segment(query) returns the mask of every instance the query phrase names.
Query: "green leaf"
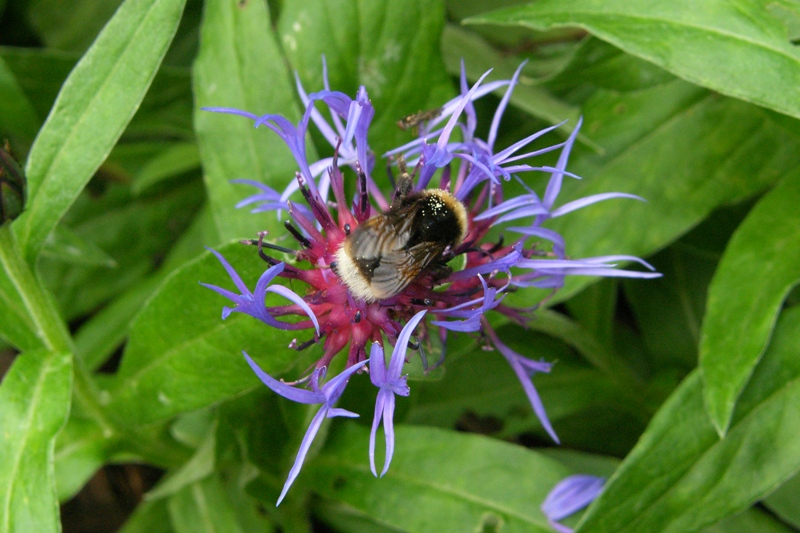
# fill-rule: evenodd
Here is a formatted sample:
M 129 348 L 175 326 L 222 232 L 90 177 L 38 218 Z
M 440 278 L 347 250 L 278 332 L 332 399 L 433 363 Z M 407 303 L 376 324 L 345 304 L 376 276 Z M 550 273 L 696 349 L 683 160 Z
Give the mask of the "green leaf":
M 769 514 L 755 507 L 753 507 L 743 512 L 725 519 L 713 526 L 705 530 L 704 533 L 750 533 L 754 532 L 763 533 L 792 533 L 796 530 L 784 524 Z
M 88 313 L 134 285 L 154 269 L 159 258 L 164 256 L 180 234 L 191 222 L 204 199 L 202 185 L 198 179 L 172 188 L 157 195 L 131 199 L 127 189 L 118 195 L 119 205 L 107 205 L 108 210 L 103 212 L 97 201 L 83 195 L 75 207 L 80 204 L 86 218 L 74 224 L 69 220 L 72 231 L 83 241 L 97 246 L 115 261 L 117 268 L 76 264 L 51 257 L 43 257 L 40 264 L 42 275 L 47 285 L 57 297 L 64 315 L 69 319 Z M 72 210 L 69 218 L 82 218 L 74 215 Z
M 550 374 L 538 374 L 532 379 L 555 430 L 563 444 L 605 453 L 624 453 L 633 445 L 646 424 L 649 413 L 643 408 L 644 400 L 635 387 L 621 387 L 601 371 L 589 368 L 573 354 L 568 346 L 545 335 L 510 326 L 498 329 L 498 336 L 513 349 L 532 359 L 556 362 Z M 513 439 L 522 434 L 534 434 L 544 443 L 552 443 L 535 415 L 518 379 L 502 356 L 496 351 L 487 352 L 476 348 L 473 338 L 462 336 L 449 340 L 444 378 L 437 382 L 410 382 L 412 393 L 408 403 L 398 400 L 396 419 L 405 423 L 432 425 L 489 434 L 498 438 Z M 453 345 L 467 343 L 473 349 L 457 359 L 453 357 Z M 359 381 L 352 381 L 348 388 L 358 392 Z M 363 397 L 371 397 L 375 393 L 364 391 Z M 581 349 L 592 345 L 587 343 L 581 345 Z
M 137 195 L 150 188 L 168 179 L 197 168 L 200 166 L 200 158 L 197 145 L 193 143 L 175 143 L 150 160 L 139 172 L 132 187 L 132 192 Z
M 0 443 L 0 531 L 39 532 L 60 531 L 60 526 L 53 467 L 54 445 L 56 435 L 66 419 L 70 404 L 72 371 L 72 354 L 39 350 L 20 354 L 3 380 L 0 389 L 0 425 L 2 432 Z
M 623 284 L 626 296 L 635 314 L 638 329 L 656 368 L 679 368 L 687 372 L 696 367 L 703 314 L 708 287 L 718 262 L 718 256 L 705 251 L 696 249 L 679 242 L 648 260 L 662 274 L 662 278 L 650 280 L 646 283 L 639 283 L 635 280 L 625 280 Z
M 67 423 L 56 439 L 55 460 L 55 480 L 58 493 L 58 500 L 63 502 L 73 497 L 103 465 L 110 455 L 110 451 L 118 442 L 118 438 L 110 439 L 104 433 L 103 428 L 93 421 L 75 416 L 74 411 Z
M 217 241 L 207 204 L 197 216 L 192 224 L 184 233 L 176 245 L 172 247 L 167 257 L 158 271 L 136 283 L 81 325 L 74 337 L 76 354 L 82 361 L 84 367 L 91 371 L 96 370 L 123 342 L 129 331 L 133 319 L 148 299 L 170 272 L 201 253 L 204 244 Z M 133 211 L 142 212 L 136 207 Z M 169 222 L 175 222 L 174 218 Z
M 114 13 L 122 2 L 121 0 L 76 0 L 71 3 L 70 9 L 65 10 L 59 0 L 33 0 L 29 8 L 29 20 L 47 47 L 67 51 L 84 52 Z
M 327 498 L 345 504 L 355 512 L 388 526 L 407 531 L 476 531 L 491 530 L 537 532 L 551 532 L 539 506 L 553 486 L 570 472 L 563 464 L 527 449 L 481 436 L 431 428 L 406 426 L 395 428 L 396 448 L 391 467 L 385 476 L 377 480 L 370 471 L 368 456 L 368 429 L 351 423 L 334 433 L 322 453 L 307 465 L 300 478 L 314 479 L 314 489 Z M 376 461 L 382 466 L 382 439 L 379 439 Z
M 111 387 L 109 408 L 128 424 L 134 425 L 150 423 L 221 401 L 261 385 L 242 356 L 242 349 L 256 359 L 265 371 L 273 375 L 282 373 L 292 365 L 299 354 L 287 347 L 293 337 L 302 337 L 302 332 L 276 330 L 249 316 L 234 312 L 225 322 L 220 319 L 222 307 L 230 304 L 229 300 L 198 284 L 203 282 L 231 289 L 234 285 L 218 260 L 209 253 L 171 273 L 135 320 L 120 368 Z M 253 248 L 234 243 L 219 250 L 235 268 L 248 286 L 252 289 L 265 267 Z M 262 356 L 267 353 L 271 354 L 269 360 Z M 275 303 L 286 301 L 276 297 Z
M 735 97 L 800 118 L 800 53 L 788 40 L 786 27 L 759 2 L 750 0 L 735 2 L 720 0 L 657 2 L 578 0 L 567 4 L 556 0 L 543 0 L 520 6 L 511 7 L 468 19 L 466 23 L 520 25 L 539 30 L 567 26 L 580 27 L 629 53 L 646 59 L 687 80 L 727 95 Z
M 37 333 L 37 326 L 27 307 L 24 291 L 20 287 L 20 281 L 13 278 L 13 272 L 9 272 L 10 262 L 9 256 L 0 247 L 0 262 L 4 266 L 0 273 L 0 337 L 13 346 L 23 351 L 37 348 L 44 345 Z
M 800 528 L 800 475 L 796 474 L 781 486 L 764 500 L 763 504 L 779 517 L 783 521 L 790 524 L 796 528 Z
M 186 463 L 159 482 L 158 486 L 148 493 L 148 499 L 154 499 L 163 498 L 174 494 L 189 486 L 201 481 L 214 473 L 215 465 L 216 441 L 214 427 L 207 434 L 205 439 L 200 445 L 193 456 Z
M 529 325 L 532 329 L 548 334 L 563 341 L 574 348 L 588 361 L 594 366 L 601 370 L 613 380 L 621 384 L 626 388 L 634 389 L 641 385 L 631 369 L 606 347 L 599 343 L 596 338 L 580 325 L 562 314 L 545 309 L 536 312 L 536 319 Z
M 217 476 L 213 476 L 187 486 L 170 498 L 167 505 L 171 523 L 176 533 L 207 533 L 225 532 L 236 533 L 244 531 L 238 522 L 236 512 L 221 483 Z
M 308 92 L 322 90 L 322 57 L 326 61 L 331 90 L 341 91 L 353 97 L 361 84 L 365 86 L 375 110 L 375 117 L 370 127 L 370 147 L 377 155 L 412 140 L 411 133 L 398 128 L 396 122 L 407 115 L 441 106 L 453 95 L 452 85 L 447 76 L 441 56 L 440 44 L 444 17 L 444 4 L 442 0 L 389 0 L 378 2 L 367 0 L 312 0 L 305 2 L 285 2 L 278 24 L 278 32 L 285 52 Z M 384 164 L 378 160 L 374 174 L 382 173 Z M 323 151 L 331 152 L 327 145 Z
M 76 356 L 81 359 L 83 365 L 90 371 L 96 371 L 116 349 L 121 345 L 129 330 L 133 318 L 143 306 L 145 302 L 160 284 L 162 280 L 161 276 L 153 276 L 145 279 L 138 283 L 116 298 L 107 306 L 95 314 L 77 330 L 74 337 Z
M 42 252 L 42 256 L 62 262 L 92 267 L 114 268 L 118 266 L 116 261 L 100 248 L 92 243 L 80 238 L 76 233 L 63 226 L 58 226 L 49 237 Z
M 800 280 L 800 215 L 796 208 L 800 198 L 800 174 L 794 173 L 786 178 L 774 189 L 759 201 L 731 239 L 710 285 L 700 347 L 700 365 L 705 386 L 704 395 L 709 414 L 718 431 L 724 436 L 737 399 L 766 347 L 783 301 L 789 292 Z
M 558 204 L 593 194 L 614 191 L 637 194 L 646 200 L 614 199 L 595 204 L 548 222 L 548 227 L 561 233 L 567 244 L 567 254 L 575 258 L 622 253 L 645 256 L 659 250 L 696 225 L 717 207 L 741 201 L 756 194 L 793 169 L 800 144 L 759 109 L 736 100 L 720 97 L 679 81 L 644 90 L 621 94 L 598 90 L 584 108 L 586 127 L 592 130 L 594 140 L 606 150 L 601 156 L 578 150 L 567 169 L 582 176 L 582 180 L 569 179 L 564 183 Z M 592 280 L 574 276 L 555 297 L 562 301 Z M 526 291 L 508 297 L 524 299 Z
M 168 67 L 162 63 L 145 96 L 125 130 L 122 138 L 141 143 L 162 138 L 170 143 L 176 139 L 193 140 L 192 109 L 193 100 L 189 68 Z M 72 53 L 59 52 L 52 49 L 30 48 L 0 48 L 0 55 L 6 62 L 33 106 L 38 116 L 47 116 L 64 82 L 80 58 Z
M 610 477 L 619 466 L 620 460 L 616 458 L 606 456 L 590 454 L 560 447 L 542 449 L 538 452 L 565 465 L 573 473 L 584 473 L 606 478 Z
M 446 25 L 442 37 L 442 46 L 448 72 L 457 77 L 460 73 L 461 63 L 463 59 L 469 81 L 474 82 L 489 69 L 494 69 L 492 74 L 495 79 L 510 79 L 523 60 L 517 57 L 507 58 L 499 51 L 493 48 L 479 36 L 454 25 Z M 542 88 L 527 83 L 516 86 L 511 97 L 511 103 L 532 116 L 540 118 L 551 124 L 559 123 L 568 119 L 572 125 L 579 116 L 579 110 L 556 98 Z M 578 139 L 592 146 L 597 147 L 585 134 L 581 134 Z M 559 129 L 567 135 L 571 132 L 574 126 L 566 124 Z M 497 92 L 503 94 L 506 90 L 505 86 Z
M 625 53 L 621 50 L 599 39 L 588 37 L 582 41 L 566 66 L 559 72 L 543 81 L 545 87 L 560 94 L 572 94 L 577 92 L 599 88 L 623 92 L 634 91 L 670 82 L 674 79 L 673 75 L 653 64 Z
M 602 346 L 612 346 L 614 318 L 616 308 L 618 301 L 619 281 L 609 278 L 592 285 L 567 301 L 566 305 L 570 315 Z
M 111 150 L 140 103 L 172 39 L 182 12 L 184 0 L 128 0 L 122 6 L 72 72 L 63 87 L 56 102 L 31 151 L 26 168 L 29 185 L 29 203 L 27 209 L 14 225 L 27 261 L 33 264 L 47 237 Z
M 68 350 L 70 345 L 69 335 L 51 295 L 45 291 L 23 258 L 9 226 L 2 226 L 0 230 L 0 286 L 0 336 L 21 351 L 26 351 L 44 347 L 56 351 Z
M 265 2 L 234 2 L 227 0 L 206 1 L 201 34 L 200 51 L 193 68 L 193 84 L 195 95 L 195 126 L 209 199 L 214 219 L 222 242 L 237 238 L 249 238 L 265 228 L 264 220 L 256 221 L 247 210 L 237 210 L 234 205 L 256 191 L 250 186 L 231 184 L 229 180 L 243 178 L 271 184 L 282 191 L 293 177 L 297 166 L 288 149 L 278 136 L 267 128 L 254 129 L 252 121 L 245 118 L 200 110 L 205 106 L 238 108 L 255 114 L 278 113 L 296 123 L 301 116 L 294 100 L 294 91 L 273 34 Z M 268 230 L 280 227 L 274 217 L 269 217 Z
M 74 54 L 39 48 L 0 47 L 0 54 L 33 107 L 37 117 L 46 117 L 49 113 L 65 80 L 80 58 Z
M 800 344 L 800 309 L 795 308 L 784 313 L 778 323 L 772 342 L 739 401 L 728 434 L 721 440 L 708 418 L 703 403 L 702 380 L 699 371 L 691 374 L 661 408 L 640 440 L 608 483 L 602 495 L 589 510 L 579 532 L 602 532 L 653 531 L 674 532 L 695 531 L 743 510 L 766 495 L 800 468 L 800 435 L 794 430 L 800 422 L 800 360 L 796 357 Z
M 169 513 L 167 506 L 167 500 L 160 499 L 151 501 L 145 500 L 139 505 L 121 528 L 120 533 L 174 533 L 174 529 L 171 527 Z
M 193 96 L 190 69 L 171 67 L 162 64 L 141 104 L 125 130 L 123 139 L 133 142 L 149 139 L 161 140 L 161 147 L 176 140 L 190 142 L 194 142 L 193 116 Z

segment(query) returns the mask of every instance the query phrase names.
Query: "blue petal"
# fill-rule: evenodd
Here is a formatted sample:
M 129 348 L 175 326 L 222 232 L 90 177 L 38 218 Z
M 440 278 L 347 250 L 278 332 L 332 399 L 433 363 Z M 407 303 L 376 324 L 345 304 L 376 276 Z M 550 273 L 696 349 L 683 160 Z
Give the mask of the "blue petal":
M 299 473 L 302 467 L 304 460 L 317 433 L 327 413 L 328 409 L 328 405 L 323 405 L 314 417 L 304 437 L 293 465 L 289 473 L 281 493 L 276 503 L 276 507 L 280 504 Z
M 286 384 L 273 378 L 264 372 L 250 357 L 247 353 L 243 351 L 243 355 L 252 369 L 264 384 L 276 393 L 288 399 L 299 403 L 310 404 L 318 404 L 327 402 L 324 394 L 294 387 Z
M 551 520 L 558 521 L 574 513 L 590 504 L 602 491 L 605 480 L 604 478 L 590 475 L 580 474 L 570 476 L 559 482 L 550 492 L 541 506 L 543 513 Z

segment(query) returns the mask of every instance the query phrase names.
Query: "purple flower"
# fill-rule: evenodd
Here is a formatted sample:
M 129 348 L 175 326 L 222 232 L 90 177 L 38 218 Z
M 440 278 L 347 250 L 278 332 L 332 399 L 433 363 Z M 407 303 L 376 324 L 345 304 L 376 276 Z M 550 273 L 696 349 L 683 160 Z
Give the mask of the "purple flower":
M 250 366 L 262 382 L 276 393 L 292 401 L 305 404 L 322 404 L 319 410 L 312 420 L 302 442 L 294 463 L 290 471 L 276 505 L 280 504 L 299 473 L 309 449 L 324 419 L 340 416 L 353 418 L 360 415 L 334 406 L 344 391 L 350 376 L 363 367 L 366 361 L 354 365 L 330 380 L 320 388 L 319 381 L 325 377 L 326 368 L 319 368 L 314 371 L 309 379 L 313 390 L 299 389 L 276 380 L 267 374 L 251 359 L 247 353 L 242 353 Z
M 432 321 L 431 324 L 451 331 L 468 332 L 478 332 L 481 328 L 480 319 L 487 312 L 497 307 L 501 302 L 504 297 L 496 298 L 498 289 L 493 287 L 489 287 L 483 276 L 477 274 L 483 286 L 483 297 L 475 299 L 438 312 L 440 316 L 444 316 L 465 319 L 458 321 Z
M 520 310 L 504 303 L 504 291 L 527 286 L 558 290 L 571 275 L 646 278 L 660 274 L 617 269 L 618 262 L 635 262 L 652 270 L 641 258 L 619 255 L 588 258 L 569 257 L 569 243 L 556 231 L 546 227 L 550 220 L 605 200 L 642 199 L 627 193 L 610 192 L 558 203 L 564 178 L 581 179 L 566 168 L 582 122 L 578 121 L 569 138 L 538 150 L 525 148 L 562 125 L 547 127 L 505 147 L 497 147 L 502 120 L 520 76 L 522 64 L 510 80 L 485 81 L 489 71 L 470 87 L 462 64 L 460 94 L 442 106 L 439 115 L 419 125 L 419 137 L 385 154 L 407 163 L 415 191 L 436 187 L 447 191 L 464 207 L 466 238 L 442 250 L 396 294 L 367 301 L 364 291 L 353 291 L 337 271 L 337 254 L 353 231 L 391 207 L 394 195 L 374 181 L 375 159 L 367 140 L 375 111 L 363 86 L 353 98 L 331 89 L 323 66 L 323 90 L 308 94 L 298 80 L 297 88 L 306 110 L 297 125 L 276 114 L 258 115 L 230 108 L 209 108 L 213 111 L 237 115 L 269 128 L 285 142 L 298 164 L 294 180 L 288 180 L 282 192 L 257 182 L 236 180 L 256 187 L 259 191 L 238 205 L 256 205 L 254 211 L 287 211 L 285 227 L 297 245 L 292 249 L 258 240 L 258 254 L 269 265 L 251 293 L 232 267 L 215 252 L 241 294 L 206 284 L 236 305 L 223 308 L 223 319 L 234 311 L 248 314 L 275 328 L 310 331 L 308 340 L 291 346 L 299 351 L 319 342 L 323 353 L 309 377 L 313 391 L 297 389 L 260 375 L 267 385 L 288 398 L 301 402 L 310 395 L 323 406 L 310 429 L 286 486 L 291 484 L 323 417 L 344 415 L 332 407 L 337 398 L 332 383 L 344 384 L 354 368 L 361 368 L 369 359 L 370 377 L 378 391 L 370 441 L 370 467 L 375 474 L 374 452 L 377 429 L 382 419 L 386 441 L 386 457 L 381 476 L 388 470 L 394 447 L 393 415 L 396 395 L 410 393 L 402 370 L 411 334 L 426 339 L 437 335 L 444 347 L 450 334 L 474 334 L 485 347 L 497 349 L 512 367 L 545 431 L 559 442 L 532 381 L 535 373 L 549 373 L 553 363 L 531 360 L 507 347 L 488 323 L 489 313 L 499 314 L 523 324 L 542 300 Z M 474 101 L 497 90 L 505 91 L 496 110 L 486 140 L 478 135 Z M 309 161 L 305 143 L 311 126 L 334 148 L 334 156 Z M 332 359 L 345 352 L 347 370 L 320 389 L 317 384 Z M 548 152 L 558 153 L 556 165 L 531 165 L 528 160 Z M 290 305 L 266 306 L 264 297 L 272 291 L 290 300 Z M 513 179 L 524 186 L 526 193 L 510 197 L 508 182 Z M 289 265 L 269 255 L 270 248 L 295 257 Z M 516 236 L 508 242 L 495 238 L 497 226 Z M 387 368 L 383 358 L 385 342 L 395 346 Z M 272 283 L 276 277 L 292 280 L 294 291 Z M 277 319 L 285 316 L 300 317 L 294 323 Z
M 605 478 L 588 475 L 572 475 L 562 480 L 552 489 L 540 507 L 547 518 L 550 525 L 560 533 L 572 533 L 572 529 L 557 522 L 573 514 L 587 506 L 598 497 L 602 490 L 605 482 Z
M 522 385 L 535 414 L 539 419 L 543 427 L 556 443 L 560 442 L 548 418 L 542 402 L 531 380 L 535 373 L 549 373 L 552 367 L 552 363 L 533 361 L 515 352 L 500 340 L 485 318 L 483 320 L 484 330 L 496 348 L 506 359 Z
M 386 367 L 383 349 L 379 343 L 374 343 L 371 348 L 369 363 L 370 377 L 372 384 L 379 388 L 376 401 L 375 412 L 370 437 L 369 453 L 371 472 L 377 477 L 374 458 L 376 434 L 379 423 L 383 418 L 386 447 L 384 467 L 381 473 L 381 478 L 387 472 L 393 455 L 394 447 L 394 438 L 393 419 L 395 403 L 395 395 L 408 396 L 410 392 L 405 377 L 401 375 L 410 336 L 427 312 L 423 310 L 416 314 L 406 325 L 402 330 L 394 347 L 388 368 Z
M 200 283 L 204 286 L 233 301 L 235 305 L 233 308 L 223 306 L 222 319 L 226 319 L 232 312 L 240 312 L 252 316 L 273 327 L 281 329 L 297 329 L 309 327 L 300 323 L 293 324 L 280 322 L 273 317 L 264 303 L 267 292 L 272 292 L 280 295 L 295 303 L 310 319 L 317 332 L 319 332 L 319 324 L 312 310 L 300 296 L 285 287 L 277 285 L 269 286 L 270 282 L 284 271 L 284 263 L 277 264 L 265 271 L 258 280 L 255 291 L 251 293 L 236 271 L 220 254 L 212 249 L 208 249 L 216 256 L 228 273 L 235 284 L 242 294 L 238 294 L 210 284 Z

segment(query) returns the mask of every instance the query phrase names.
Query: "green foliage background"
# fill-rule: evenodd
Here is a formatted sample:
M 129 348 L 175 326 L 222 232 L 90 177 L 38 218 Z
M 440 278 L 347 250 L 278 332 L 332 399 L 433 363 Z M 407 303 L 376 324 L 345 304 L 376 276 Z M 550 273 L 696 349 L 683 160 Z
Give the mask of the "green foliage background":
M 0 384 L 0 531 L 59 531 L 59 510 L 104 464 L 141 462 L 167 471 L 125 525 L 123 531 L 552 531 L 538 507 L 553 485 L 572 472 L 609 476 L 604 494 L 581 516 L 567 521 L 581 532 L 794 531 L 800 524 L 800 324 L 794 287 L 800 278 L 800 3 L 795 0 L 573 0 L 503 1 L 490 12 L 479 0 L 304 0 L 269 3 L 259 0 L 74 0 L 68 9 L 61 0 L 0 1 L 0 137 L 8 139 L 28 177 L 28 201 L 22 216 L 0 227 L 0 349 L 14 360 Z M 365 84 L 377 112 L 369 141 L 378 154 L 411 138 L 394 125 L 404 115 L 438 106 L 454 94 L 461 58 L 472 82 L 491 67 L 493 79 L 508 77 L 522 60 L 529 60 L 503 125 L 499 146 L 568 118 L 562 139 L 581 115 L 585 122 L 569 168 L 585 179 L 566 183 L 561 201 L 610 190 L 638 194 L 648 203 L 604 202 L 554 221 L 572 257 L 623 253 L 648 257 L 665 277 L 654 281 L 574 280 L 558 295 L 558 307 L 539 311 L 529 330 L 498 322 L 503 339 L 530 358 L 558 361 L 552 373 L 534 381 L 564 445 L 553 449 L 531 411 L 516 379 L 497 353 L 484 352 L 468 337 L 451 345 L 445 371 L 411 383 L 412 395 L 398 405 L 397 451 L 388 475 L 373 479 L 366 454 L 373 393 L 355 380 L 342 403 L 363 417 L 327 425 L 284 505 L 273 507 L 312 413 L 266 392 L 239 355 L 244 348 L 272 375 L 298 375 L 317 355 L 284 349 L 292 337 L 237 314 L 222 323 L 220 298 L 197 281 L 226 285 L 225 273 L 202 246 L 219 248 L 247 281 L 254 282 L 264 267 L 251 251 L 234 242 L 265 228 L 280 232 L 277 221 L 233 207 L 248 192 L 228 182 L 233 178 L 258 179 L 281 190 L 294 173 L 293 159 L 277 137 L 233 117 L 201 112 L 204 105 L 238 107 L 257 113 L 279 112 L 296 122 L 302 110 L 294 88 L 295 72 L 308 90 L 320 90 L 323 53 L 333 88 L 351 94 Z M 523 306 L 533 295 L 522 290 L 509 297 Z M 329 150 L 311 137 L 311 154 Z

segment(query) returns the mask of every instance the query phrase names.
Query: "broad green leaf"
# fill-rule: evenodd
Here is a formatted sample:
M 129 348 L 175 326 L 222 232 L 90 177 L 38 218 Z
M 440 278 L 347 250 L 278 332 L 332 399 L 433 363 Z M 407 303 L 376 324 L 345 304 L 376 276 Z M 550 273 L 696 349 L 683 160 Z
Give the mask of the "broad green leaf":
M 450 531 L 457 532 L 490 530 L 537 532 L 551 531 L 539 507 L 549 491 L 559 481 L 571 473 L 563 464 L 527 449 L 481 436 L 425 427 L 401 426 L 395 428 L 396 448 L 390 469 L 383 478 L 376 479 L 370 471 L 368 456 L 368 429 L 354 424 L 340 424 L 345 427 L 334 433 L 322 453 L 307 465 L 298 481 L 314 479 L 313 489 L 328 499 L 347 505 L 355 512 L 388 526 L 407 531 Z M 375 460 L 382 465 L 382 438 Z
M 301 116 L 294 100 L 295 93 L 273 34 L 265 2 L 238 2 L 234 0 L 213 0 L 205 3 L 200 50 L 193 69 L 193 84 L 195 95 L 195 126 L 211 209 L 222 242 L 237 238 L 251 238 L 260 230 L 280 228 L 273 216 L 256 219 L 246 210 L 236 210 L 235 205 L 242 199 L 256 192 L 251 186 L 230 184 L 231 179 L 248 179 L 270 184 L 281 191 L 293 180 L 297 166 L 288 149 L 278 136 L 267 128 L 254 129 L 253 121 L 242 117 L 200 110 L 204 106 L 237 108 L 254 114 L 277 113 L 296 123 Z
M 213 476 L 204 480 L 188 485 L 169 499 L 167 505 L 173 530 L 177 533 L 207 533 L 225 532 L 236 533 L 244 531 L 239 524 L 235 510 L 224 489 L 218 476 Z
M 660 249 L 695 226 L 717 207 L 738 202 L 755 195 L 794 168 L 800 144 L 759 109 L 745 103 L 711 94 L 679 81 L 644 90 L 622 94 L 597 91 L 584 108 L 585 127 L 591 129 L 594 140 L 606 150 L 602 156 L 579 150 L 567 168 L 581 176 L 583 180 L 567 179 L 557 204 L 598 193 L 614 191 L 637 194 L 646 200 L 613 199 L 592 205 L 548 222 L 548 226 L 565 237 L 567 254 L 574 258 L 621 253 L 645 256 Z M 573 276 L 556 296 L 557 300 L 565 299 L 592 280 Z M 510 297 L 524 297 L 526 290 Z
M 27 261 L 33 264 L 47 237 L 111 150 L 140 103 L 168 47 L 181 15 L 184 0 L 128 0 L 123 4 L 67 79 L 51 112 L 32 148 L 26 169 L 29 182 L 29 208 L 14 224 Z
M 27 351 L 42 347 L 57 351 L 65 351 L 70 349 L 69 335 L 51 295 L 44 289 L 22 257 L 22 253 L 9 226 L 0 227 L 0 301 L 0 336 L 21 351 Z
M 532 33 L 528 28 L 519 27 L 478 26 L 470 29 L 476 32 L 499 48 L 516 52 L 522 50 L 528 55 L 534 55 L 534 62 L 542 62 L 546 64 L 543 68 L 547 68 L 554 59 L 557 63 L 570 47 L 573 41 L 581 37 L 580 30 L 569 28 L 564 29 L 560 28 L 545 32 L 538 32 Z M 526 3 L 530 0 L 497 0 L 490 3 L 483 0 L 445 0 L 449 20 L 462 25 L 464 19 L 493 11 L 499 8 Z M 554 53 L 553 48 L 559 49 Z M 552 58 L 551 54 L 559 58 Z
M 24 150 L 28 149 L 40 126 L 41 122 L 28 98 L 18 83 L 15 76 L 4 60 L 0 56 L 0 135 L 13 138 L 16 146 Z
M 0 444 L 0 532 L 58 532 L 60 527 L 53 466 L 55 436 L 66 420 L 70 404 L 72 372 L 72 354 L 38 350 L 19 354 L 0 386 L 0 426 L 2 430 Z
M 452 85 L 447 76 L 441 56 L 440 43 L 444 17 L 443 0 L 389 0 L 378 2 L 367 0 L 313 0 L 306 2 L 285 2 L 278 23 L 278 31 L 284 51 L 307 91 L 312 92 L 323 89 L 321 59 L 325 58 L 331 89 L 341 91 L 354 98 L 359 86 L 364 86 L 376 111 L 369 133 L 370 147 L 377 156 L 412 139 L 412 134 L 397 127 L 396 122 L 407 115 L 441 106 L 453 95 Z M 383 176 L 385 163 L 379 158 L 373 171 L 376 176 Z M 378 179 L 379 186 L 387 182 Z M 331 152 L 327 145 L 323 151 Z
M 234 312 L 225 322 L 220 318 L 222 307 L 230 305 L 229 300 L 198 284 L 203 282 L 235 290 L 233 283 L 218 260 L 209 253 L 171 272 L 134 322 L 120 368 L 110 389 L 111 398 L 109 406 L 126 424 L 137 425 L 158 421 L 230 398 L 261 384 L 242 356 L 243 349 L 258 361 L 264 371 L 274 375 L 284 372 L 301 356 L 304 365 L 308 356 L 287 348 L 294 336 L 303 340 L 313 332 L 284 331 L 272 328 L 249 316 Z M 266 266 L 258 257 L 254 248 L 234 243 L 219 250 L 234 267 L 251 290 Z M 275 304 L 286 302 L 275 295 Z M 319 348 L 313 347 L 308 352 L 316 353 Z
M 0 246 L 0 262 L 3 267 L 0 271 L 0 337 L 13 346 L 23 351 L 30 350 L 43 346 L 43 342 L 38 335 L 38 327 L 29 311 L 22 285 L 26 282 L 16 278 L 15 272 L 19 272 L 29 280 L 33 281 L 32 277 L 25 276 L 25 270 L 19 269 L 13 269 L 16 258 Z M 0 229 L 0 232 L 8 234 L 8 228 Z
M 544 87 L 561 95 L 573 95 L 586 90 L 592 91 L 598 88 L 623 92 L 635 91 L 670 82 L 674 79 L 673 75 L 653 64 L 625 53 L 621 50 L 599 39 L 590 37 L 583 40 L 576 49 L 568 64 L 559 72 L 543 81 Z
M 700 346 L 700 364 L 705 385 L 704 397 L 711 420 L 721 434 L 725 433 L 737 399 L 766 347 L 783 301 L 793 286 L 800 282 L 800 214 L 797 210 L 797 204 L 800 200 L 800 174 L 792 173 L 759 201 L 731 239 L 710 286 Z
M 216 437 L 218 444 L 217 456 L 220 463 L 226 467 L 251 467 L 260 471 L 262 478 L 268 478 L 273 492 L 269 498 L 274 501 L 278 495 L 296 455 L 299 442 L 305 432 L 308 422 L 304 417 L 309 411 L 306 406 L 290 402 L 265 387 L 261 387 L 247 394 L 224 403 L 218 408 L 219 420 Z
M 797 357 L 800 339 L 800 309 L 795 308 L 784 313 L 778 323 L 771 343 L 738 403 L 729 430 L 724 439 L 720 439 L 704 408 L 702 381 L 699 371 L 692 373 L 667 401 L 656 415 L 634 449 L 609 481 L 603 493 L 588 512 L 579 532 L 602 532 L 653 531 L 674 532 L 695 531 L 743 510 L 766 495 L 800 468 L 800 435 L 794 430 L 800 422 L 800 361 Z
M 738 2 L 719 0 L 660 2 L 640 2 L 628 0 L 578 0 L 567 4 L 556 0 L 543 0 L 469 18 L 466 23 L 521 25 L 540 30 L 556 27 L 577 26 L 631 54 L 644 58 L 687 80 L 727 95 L 742 99 L 796 117 L 800 117 L 800 54 L 790 42 L 781 20 L 770 13 L 761 2 L 745 0 Z

